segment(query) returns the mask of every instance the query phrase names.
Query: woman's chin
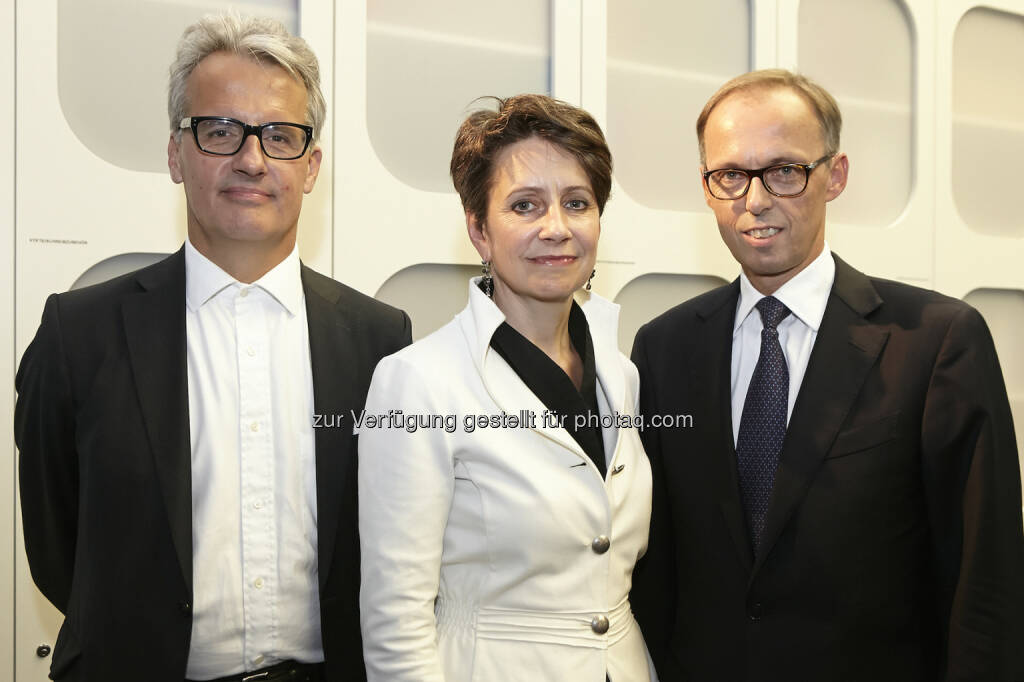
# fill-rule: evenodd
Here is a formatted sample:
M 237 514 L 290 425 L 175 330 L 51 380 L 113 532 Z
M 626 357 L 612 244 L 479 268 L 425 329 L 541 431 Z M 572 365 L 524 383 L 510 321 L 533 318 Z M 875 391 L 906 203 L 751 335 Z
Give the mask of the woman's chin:
M 562 286 L 564 287 L 542 287 L 527 289 L 519 291 L 509 292 L 514 296 L 523 300 L 549 304 L 563 304 L 568 305 L 571 301 L 575 292 L 580 288 L 578 287 L 573 288 Z

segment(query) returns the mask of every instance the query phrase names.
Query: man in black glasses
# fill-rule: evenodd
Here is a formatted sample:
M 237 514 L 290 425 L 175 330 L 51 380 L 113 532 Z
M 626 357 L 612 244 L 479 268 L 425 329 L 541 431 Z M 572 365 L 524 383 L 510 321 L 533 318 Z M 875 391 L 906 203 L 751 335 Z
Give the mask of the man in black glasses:
M 49 297 L 41 325 L 18 370 L 16 420 L 26 551 L 38 587 L 65 615 L 50 669 L 53 679 L 146 681 L 217 680 L 364 680 L 358 613 L 359 566 L 356 511 L 356 443 L 350 426 L 314 429 L 317 414 L 334 416 L 360 412 L 376 361 L 411 342 L 409 317 L 303 266 L 299 259 L 295 236 L 303 195 L 313 190 L 323 154 L 316 141 L 326 119 L 317 61 L 309 46 L 276 22 L 229 14 L 206 18 L 185 30 L 170 75 L 168 164 L 173 182 L 183 184 L 187 201 L 187 240 L 181 250 L 160 263 L 101 285 Z
M 706 105 L 697 122 L 705 196 L 726 245 L 742 268 L 738 280 L 673 308 L 639 330 L 632 353 L 641 375 L 641 410 L 645 415 L 690 414 L 692 428 L 647 428 L 642 436 L 654 471 L 654 508 L 648 556 L 638 568 L 632 601 L 662 681 L 782 680 L 855 681 L 1023 680 L 1024 557 L 1018 456 L 1005 387 L 990 333 L 976 309 L 938 293 L 866 276 L 831 253 L 825 241 L 826 207 L 847 185 L 849 161 L 839 147 L 841 115 L 834 99 L 818 84 L 784 70 L 751 72 L 726 83 Z

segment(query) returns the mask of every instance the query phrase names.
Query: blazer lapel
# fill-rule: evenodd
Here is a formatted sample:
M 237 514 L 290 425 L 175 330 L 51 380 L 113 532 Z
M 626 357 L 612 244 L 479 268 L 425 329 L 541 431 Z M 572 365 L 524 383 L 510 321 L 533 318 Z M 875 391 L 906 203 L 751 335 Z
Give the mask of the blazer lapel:
M 754 572 L 758 570 L 802 498 L 847 417 L 868 373 L 888 339 L 889 332 L 870 323 L 865 317 L 883 303 L 866 276 L 836 257 L 835 280 L 788 427 L 776 475 L 762 539 L 762 550 L 758 554 Z
M 521 410 L 527 410 L 536 416 L 533 430 L 558 443 L 576 454 L 582 462 L 590 463 L 596 475 L 600 477 L 597 468 L 567 431 L 554 425 L 546 426 L 543 420 L 543 413 L 547 408 L 497 352 L 490 349 L 490 341 L 495 330 L 504 320 L 504 314 L 478 289 L 475 278 L 469 284 L 469 302 L 466 308 L 456 316 L 471 351 L 473 360 L 488 393 L 502 411 L 510 415 L 519 415 Z
M 370 370 L 352 342 L 355 322 L 339 302 L 339 291 L 329 286 L 303 264 L 301 272 L 306 304 L 314 396 L 314 412 L 318 414 L 344 414 L 359 407 L 353 387 L 369 385 L 369 377 L 360 376 Z M 318 569 L 321 590 L 330 573 L 341 510 L 347 488 L 347 478 L 355 474 L 355 440 L 349 428 L 316 428 L 315 434 L 318 549 Z
M 124 299 L 122 310 L 127 347 L 143 419 L 150 443 L 159 485 L 168 517 L 173 541 L 187 589 L 192 592 L 192 532 L 191 457 L 187 384 L 184 249 L 141 273 L 136 277 L 141 291 Z
M 701 452 L 695 454 L 704 458 L 711 473 L 710 480 L 715 487 L 724 519 L 742 565 L 748 570 L 752 567 L 754 559 L 739 493 L 737 466 L 732 432 L 731 385 L 731 372 L 732 344 L 735 313 L 739 292 L 739 282 L 735 279 L 730 285 L 719 290 L 722 294 L 707 298 L 706 303 L 697 310 L 697 318 L 703 322 L 702 334 L 697 338 L 697 346 L 686 351 L 700 358 L 700 362 L 690 364 L 693 369 L 689 382 L 696 392 L 706 391 L 706 403 L 709 407 L 712 424 L 705 432 L 705 441 L 698 444 Z
M 587 318 L 590 329 L 598 384 L 598 402 L 603 414 L 631 415 L 635 409 L 633 403 L 626 404 L 627 390 L 617 342 L 617 334 L 619 314 L 619 306 L 598 298 L 593 298 L 590 292 L 578 292 L 580 305 Z M 618 446 L 621 436 L 621 430 L 615 423 L 608 427 L 602 427 L 602 436 L 607 470 L 612 471 L 618 452 Z M 601 405 L 604 399 L 608 400 L 606 405 Z M 632 401 L 637 396 L 629 396 Z
M 489 351 L 484 360 L 482 378 L 488 392 L 502 411 L 510 415 L 519 415 L 523 409 L 535 415 L 533 429 L 575 453 L 584 462 L 591 463 L 590 459 L 565 428 L 560 428 L 554 425 L 546 426 L 542 416 L 547 408 L 497 352 Z

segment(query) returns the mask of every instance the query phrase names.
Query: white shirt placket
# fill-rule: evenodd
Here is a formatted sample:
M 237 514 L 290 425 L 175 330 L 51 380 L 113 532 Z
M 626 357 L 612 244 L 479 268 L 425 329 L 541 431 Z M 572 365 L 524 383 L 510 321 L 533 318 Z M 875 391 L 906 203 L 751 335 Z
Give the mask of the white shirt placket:
M 265 653 L 275 651 L 277 579 L 277 569 L 274 558 L 278 543 L 274 509 L 275 495 L 275 472 L 273 423 L 270 408 L 272 404 L 268 330 L 265 318 L 269 295 L 257 287 L 242 286 L 234 299 L 234 312 L 238 369 L 241 523 L 244 616 L 245 622 L 244 649 L 246 661 L 257 667 L 263 663 Z

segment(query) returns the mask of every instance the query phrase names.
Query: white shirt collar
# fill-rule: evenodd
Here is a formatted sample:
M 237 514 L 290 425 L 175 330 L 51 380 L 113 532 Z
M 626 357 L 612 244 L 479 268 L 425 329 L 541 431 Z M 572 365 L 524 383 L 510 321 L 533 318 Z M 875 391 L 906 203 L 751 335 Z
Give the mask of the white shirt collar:
M 292 315 L 296 314 L 304 304 L 304 295 L 301 279 L 301 267 L 297 243 L 286 258 L 256 281 L 249 285 L 242 284 L 202 254 L 186 238 L 185 245 L 186 303 L 190 311 L 196 311 L 227 287 L 234 285 L 241 287 L 251 286 L 260 288 L 268 293 L 276 300 Z
M 773 296 L 789 308 L 793 315 L 816 333 L 820 326 L 835 277 L 835 262 L 826 241 L 821 254 L 805 268 L 780 287 Z M 764 295 L 753 286 L 745 274 L 740 274 L 740 295 L 734 320 L 734 336 L 757 303 Z

